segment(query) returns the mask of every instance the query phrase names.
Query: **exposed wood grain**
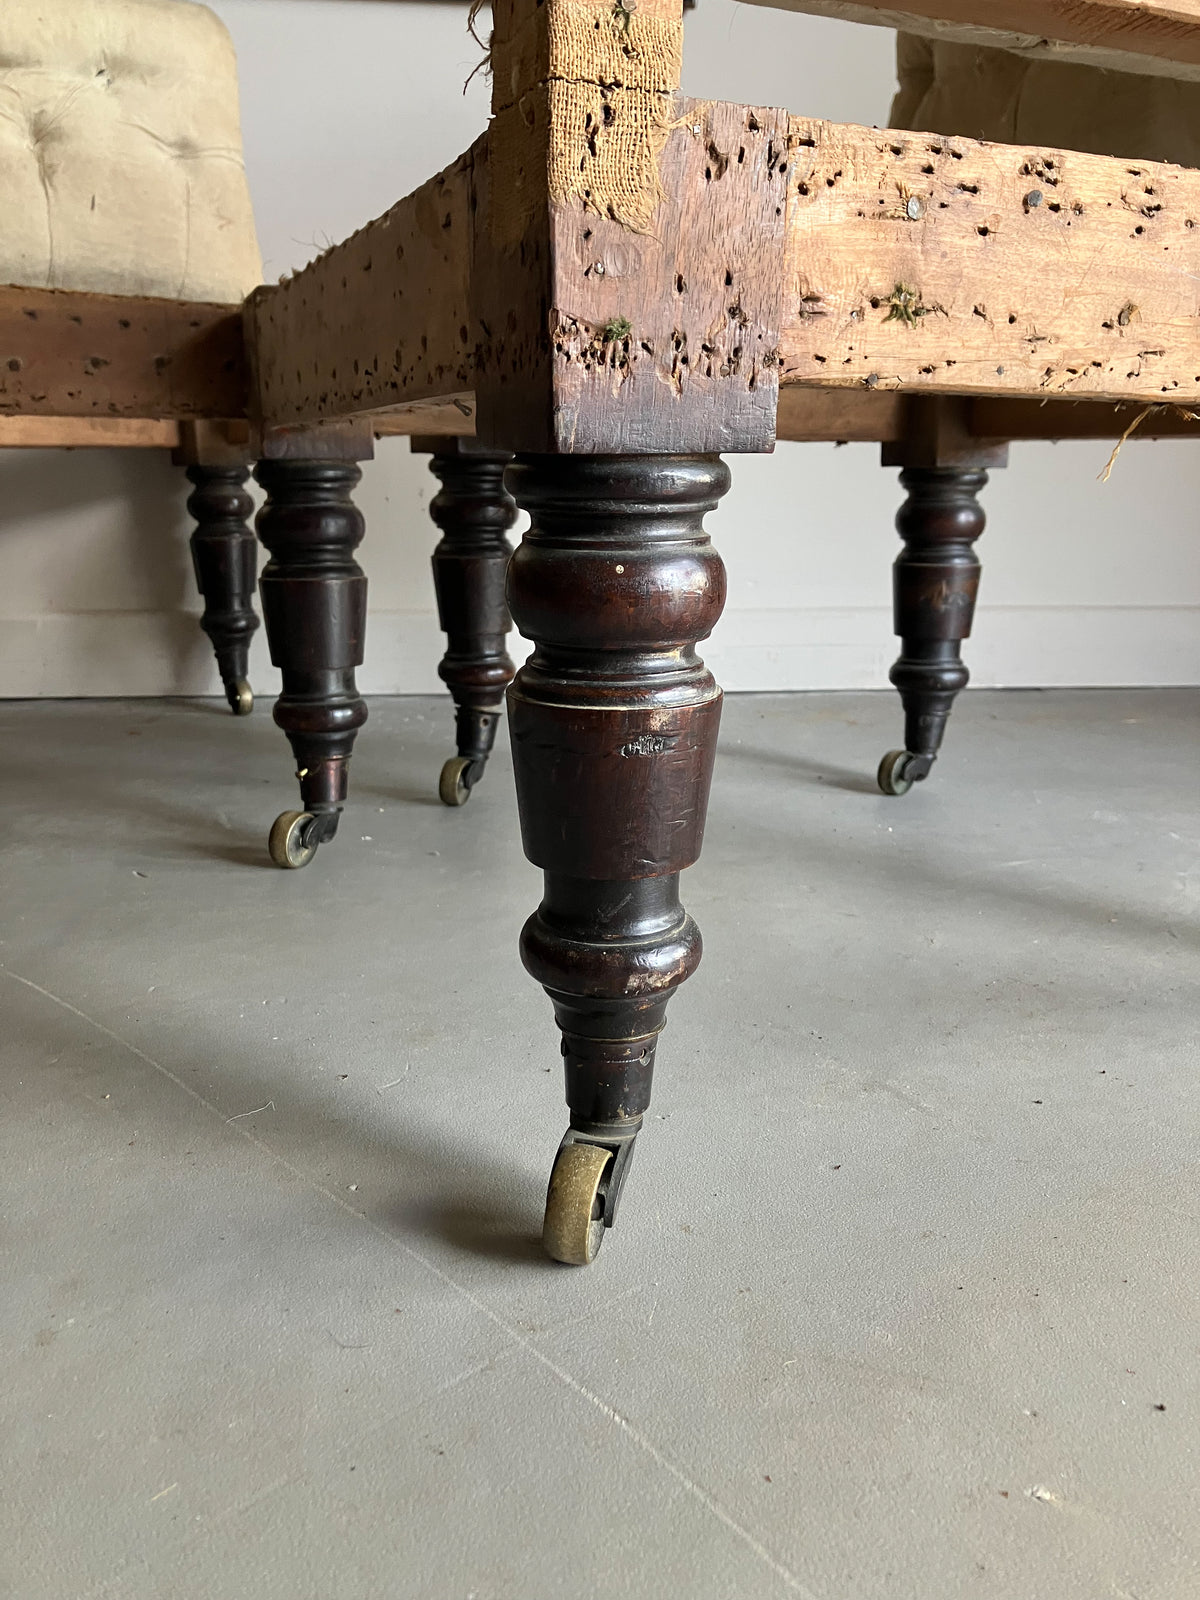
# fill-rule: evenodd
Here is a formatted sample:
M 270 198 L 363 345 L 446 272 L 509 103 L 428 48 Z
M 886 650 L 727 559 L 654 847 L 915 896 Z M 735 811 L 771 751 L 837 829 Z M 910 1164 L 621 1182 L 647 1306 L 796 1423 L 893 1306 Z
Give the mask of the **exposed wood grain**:
M 481 183 L 476 238 L 477 316 L 489 335 L 479 377 L 479 432 L 500 448 L 588 453 L 698 452 L 770 449 L 773 438 L 784 249 L 788 118 L 781 111 L 680 100 L 674 129 L 662 154 L 664 200 L 648 233 L 640 234 L 573 201 L 550 207 L 546 228 L 535 217 L 519 244 L 498 247 L 489 219 L 495 197 L 490 183 Z
M 1171 166 L 810 121 L 756 108 L 682 102 L 661 159 L 666 198 L 646 234 L 594 214 L 580 198 L 551 205 L 537 170 L 556 113 L 552 99 L 535 89 L 494 120 L 489 136 L 445 173 L 278 289 L 258 291 L 250 306 L 265 422 L 271 427 L 356 417 L 378 431 L 430 431 L 428 407 L 478 408 L 479 437 L 495 449 L 583 453 L 692 452 L 770 448 L 776 380 L 826 389 L 1200 403 L 1200 174 Z M 519 165 L 533 197 L 516 232 L 494 227 L 494 209 L 512 198 L 492 159 L 498 127 L 528 139 Z
M 502 450 L 612 452 L 769 449 L 773 437 L 786 195 L 787 123 L 785 113 L 676 101 L 681 0 L 651 0 L 616 15 L 607 0 L 499 0 L 492 48 L 497 110 L 487 134 L 454 166 L 282 285 L 257 291 L 246 307 L 258 405 L 266 427 L 359 416 L 381 430 L 388 411 L 478 393 L 480 438 Z M 639 158 L 628 168 L 615 157 L 629 147 Z
M 779 392 L 776 431 L 778 440 L 794 442 L 881 442 L 902 437 L 906 402 L 903 396 L 890 391 L 854 389 L 818 389 L 793 384 L 782 387 Z
M 787 175 L 787 117 L 781 112 L 735 105 L 685 102 L 661 163 L 666 197 L 649 236 L 636 236 L 609 219 L 595 218 L 576 206 L 555 207 L 552 217 L 554 273 L 551 337 L 554 353 L 555 447 L 561 450 L 714 452 L 769 449 L 774 437 Z
M 244 415 L 248 397 L 240 312 L 233 306 L 3 286 L 0 290 L 0 413 L 65 417 L 160 418 Z
M 257 434 L 257 453 L 261 462 L 287 461 L 303 463 L 355 463 L 373 458 L 375 433 L 371 418 L 332 419 L 323 423 L 285 424 L 262 428 Z
M 1200 172 L 1083 154 L 825 123 L 793 118 L 793 168 L 788 220 L 789 263 L 781 381 L 937 392 L 1013 394 L 1192 402 L 1200 396 Z
M 1148 412 L 1144 403 L 1113 404 L 1101 401 L 1042 400 L 1019 398 L 978 397 L 964 402 L 965 435 L 981 441 L 1050 441 L 1074 439 L 1118 439 L 1138 417 L 1142 418 L 1132 440 L 1200 436 L 1200 418 L 1175 405 L 1156 406 Z M 817 442 L 877 442 L 888 445 L 904 439 L 911 429 L 910 397 L 888 390 L 819 388 L 789 384 L 780 389 L 776 436 L 782 441 Z
M 464 392 L 445 400 L 417 402 L 409 406 L 394 409 L 372 418 L 372 426 L 377 437 L 432 435 L 446 437 L 471 437 L 475 431 L 475 401 L 473 393 Z
M 957 396 L 908 395 L 904 397 L 900 438 L 882 443 L 881 463 L 885 466 L 927 470 L 965 469 L 971 472 L 1008 465 L 1008 442 L 995 439 L 980 439 L 972 434 L 970 426 L 970 400 Z
M 553 273 L 549 204 L 544 175 L 544 153 L 550 109 L 546 94 L 530 94 L 522 107 L 504 111 L 494 118 L 475 166 L 472 204 L 471 317 L 481 339 L 475 375 L 478 434 L 495 448 L 548 450 L 554 433 L 549 331 Z
M 1168 405 L 1156 407 L 1147 414 L 1144 404 L 1108 405 L 1094 402 L 1050 401 L 1042 402 L 997 398 L 981 398 L 968 403 L 969 430 L 977 437 L 1018 440 L 1118 439 L 1137 421 L 1131 440 L 1200 436 L 1200 419 L 1188 410 Z
M 259 431 L 246 417 L 237 419 L 184 421 L 179 426 L 179 444 L 174 457 L 179 464 L 224 467 L 250 464 L 259 457 L 261 445 Z
M 865 0 L 752 0 L 761 5 L 915 32 L 928 36 L 1009 49 L 1026 56 L 1078 62 L 1104 68 L 1192 79 L 1200 79 L 1200 0 L 901 0 L 884 6 Z
M 246 312 L 259 407 L 269 424 L 365 415 L 422 399 L 448 397 L 473 389 L 477 351 L 469 325 L 470 195 L 474 149 L 397 205 L 280 285 L 259 289 L 248 299 Z
M 174 449 L 179 445 L 181 424 L 170 419 L 69 418 L 17 415 L 0 415 L 0 448 L 159 448 Z
M 1148 410 L 1143 403 L 1112 404 L 1108 402 L 981 397 L 965 401 L 966 432 L 975 439 L 1009 441 L 1119 438 L 1133 421 L 1141 417 L 1133 440 L 1200 436 L 1200 419 L 1182 408 L 1167 404 Z M 787 384 L 779 390 L 776 435 L 779 441 L 829 443 L 868 442 L 889 443 L 905 438 L 909 397 L 891 390 L 833 389 Z M 373 421 L 376 436 L 410 435 L 414 451 L 433 448 L 416 425 L 419 414 L 408 416 L 389 413 Z M 448 407 L 440 433 L 444 436 L 471 437 L 474 420 Z M 432 405 L 423 415 L 429 420 L 440 415 Z

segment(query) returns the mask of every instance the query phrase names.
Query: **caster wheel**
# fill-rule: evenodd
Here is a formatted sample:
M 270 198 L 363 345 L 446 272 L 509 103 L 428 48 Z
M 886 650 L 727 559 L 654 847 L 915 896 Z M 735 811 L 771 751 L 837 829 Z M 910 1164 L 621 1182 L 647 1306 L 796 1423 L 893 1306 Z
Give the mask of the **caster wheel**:
M 272 861 L 281 868 L 296 869 L 304 867 L 311 861 L 317 850 L 317 843 L 305 844 L 303 837 L 306 827 L 315 820 L 309 812 L 285 811 L 275 821 L 270 831 L 268 846 Z
M 896 797 L 903 796 L 912 788 L 913 780 L 904 774 L 909 761 L 909 753 L 905 750 L 891 750 L 884 756 L 879 766 L 877 776 L 878 787 L 883 794 Z
M 254 703 L 254 696 L 249 682 L 245 679 L 239 679 L 226 691 L 233 713 L 237 716 L 246 716 L 252 711 Z
M 469 758 L 458 756 L 447 759 L 441 770 L 438 789 L 439 797 L 442 803 L 451 807 L 459 807 L 465 804 L 470 796 L 472 786 L 468 780 L 468 774 L 473 764 Z
M 594 1260 L 600 1248 L 605 1230 L 600 1185 L 614 1157 L 612 1149 L 580 1141 L 562 1145 L 555 1161 L 549 1182 L 543 1228 L 543 1246 L 553 1259 L 569 1265 L 588 1265 Z

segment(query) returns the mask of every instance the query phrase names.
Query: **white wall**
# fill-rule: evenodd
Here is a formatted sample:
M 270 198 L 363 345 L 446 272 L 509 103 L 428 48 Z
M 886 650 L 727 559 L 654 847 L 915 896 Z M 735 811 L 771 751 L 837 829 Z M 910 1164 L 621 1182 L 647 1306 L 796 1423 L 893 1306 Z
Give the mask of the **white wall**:
M 1108 485 L 1095 481 L 1108 451 L 1104 444 L 1020 445 L 986 492 L 991 526 L 981 546 L 986 575 L 969 659 L 976 684 L 1159 684 L 1200 682 L 1200 451 L 1179 443 L 1128 445 Z M 269 279 L 297 266 L 411 189 L 465 148 L 485 124 L 487 92 L 481 76 L 462 92 L 480 52 L 465 34 L 466 5 L 356 0 L 214 0 L 240 51 L 246 155 Z M 192 589 L 181 476 L 163 457 L 139 452 L 3 452 L 0 463 L 0 695 L 212 693 L 217 686 Z M 875 447 L 780 446 L 774 457 L 733 458 L 734 489 L 711 525 L 731 571 L 726 617 L 704 653 L 730 689 L 881 686 L 893 654 L 888 567 L 894 553 L 895 473 L 879 469 Z M 718 0 L 701 0 L 688 17 L 684 88 L 695 95 L 776 105 L 840 120 L 884 120 L 893 82 L 889 33 Z M 359 494 L 369 528 L 361 557 L 372 581 L 368 660 L 359 680 L 368 692 L 434 691 L 441 644 L 431 604 L 427 463 L 400 441 L 382 441 Z M 276 683 L 259 634 L 252 674 L 261 694 Z

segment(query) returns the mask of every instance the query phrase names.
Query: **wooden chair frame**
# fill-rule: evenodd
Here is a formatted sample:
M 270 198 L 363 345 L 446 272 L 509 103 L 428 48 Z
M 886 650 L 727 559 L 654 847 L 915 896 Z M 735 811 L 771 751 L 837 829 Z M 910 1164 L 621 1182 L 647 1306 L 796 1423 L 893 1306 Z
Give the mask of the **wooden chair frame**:
M 260 526 L 279 570 L 277 631 L 297 665 L 278 712 L 308 773 L 305 807 L 321 821 L 340 806 L 350 739 L 365 712 L 352 689 L 362 612 L 349 467 L 379 433 L 476 434 L 482 449 L 515 459 L 506 481 L 533 523 L 509 567 L 508 602 L 535 651 L 508 693 L 525 854 L 545 872 L 545 897 L 521 936 L 524 964 L 550 995 L 562 1036 L 570 1125 L 551 1173 L 544 1239 L 558 1260 L 588 1262 L 612 1223 L 644 1112 L 668 998 L 700 960 L 699 932 L 678 901 L 678 874 L 699 857 L 721 695 L 694 649 L 720 617 L 725 578 L 702 524 L 730 480 L 720 455 L 771 450 L 776 438 L 878 440 L 909 488 L 895 596 L 904 649 L 893 675 L 909 710 L 909 746 L 885 778 L 893 793 L 929 770 L 956 689 L 977 578 L 978 490 L 1010 439 L 1119 436 L 1138 418 L 1142 435 L 1193 434 L 1200 393 L 1200 173 L 1157 163 L 822 122 L 771 108 L 690 100 L 678 93 L 681 0 L 494 0 L 492 123 L 466 155 L 283 284 L 258 290 L 245 305 L 245 378 L 235 316 L 224 308 L 155 309 L 135 318 L 92 297 L 0 295 L 2 427 L 24 430 L 129 427 L 129 439 L 176 420 L 181 451 L 248 450 L 272 496 Z M 1021 49 L 1049 39 L 1075 57 L 1186 75 L 1200 73 L 1200 0 L 903 0 L 899 7 L 794 0 L 797 9 L 1009 36 Z M 285 597 L 304 575 L 326 579 L 320 610 Z
M 363 530 L 348 498 L 376 435 L 396 431 L 392 420 L 307 427 L 265 428 L 253 399 L 242 306 L 9 287 L 0 289 L 0 447 L 168 449 L 194 486 L 187 505 L 195 523 L 191 545 L 198 586 L 206 602 L 201 624 L 212 640 L 229 704 L 236 714 L 252 709 L 247 650 L 258 621 L 253 606 L 258 553 L 248 519 L 253 504 L 244 487 L 253 467 L 272 484 L 274 502 L 264 523 L 274 547 L 263 588 L 269 644 L 285 683 L 274 714 L 296 751 L 302 810 L 283 812 L 271 834 L 272 855 L 281 866 L 305 866 L 321 842 L 333 837 L 345 797 L 349 754 L 367 710 L 354 683 L 354 667 L 362 661 L 366 581 L 352 554 Z M 452 405 L 421 408 L 420 419 L 429 435 L 413 444 L 431 453 L 444 490 L 433 502 L 442 534 L 434 555 L 434 580 L 448 645 L 440 672 L 457 705 L 457 752 L 443 767 L 440 792 L 446 804 L 463 805 L 485 770 L 512 664 L 505 652 L 504 569 L 510 549 L 503 535 L 517 513 L 500 480 L 509 455 L 487 451 L 474 440 L 471 413 Z M 339 516 L 330 516 L 330 495 L 339 501 Z

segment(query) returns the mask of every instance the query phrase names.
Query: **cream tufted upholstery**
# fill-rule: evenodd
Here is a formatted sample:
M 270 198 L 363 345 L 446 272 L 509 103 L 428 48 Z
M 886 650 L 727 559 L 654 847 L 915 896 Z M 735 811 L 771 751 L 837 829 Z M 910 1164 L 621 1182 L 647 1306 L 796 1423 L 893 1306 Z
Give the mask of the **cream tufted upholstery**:
M 242 159 L 235 55 L 225 27 L 207 7 L 184 0 L 0 0 L 0 283 L 195 300 L 238 302 L 261 281 L 261 264 Z

